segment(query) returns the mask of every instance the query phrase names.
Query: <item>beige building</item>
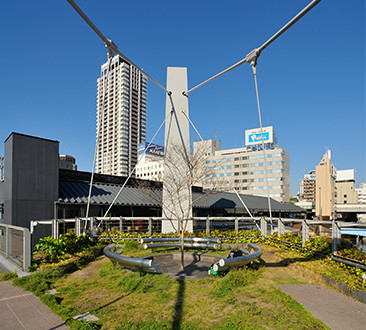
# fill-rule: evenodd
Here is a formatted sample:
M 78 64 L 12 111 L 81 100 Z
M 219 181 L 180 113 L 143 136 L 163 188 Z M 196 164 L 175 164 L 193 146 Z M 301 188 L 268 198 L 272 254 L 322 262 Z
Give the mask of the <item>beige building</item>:
M 98 80 L 97 107 L 97 137 L 96 170 L 97 173 L 126 176 L 132 171 L 136 164 L 138 159 L 138 145 L 146 140 L 146 108 L 147 80 L 143 73 L 133 66 L 127 63 L 118 55 L 113 57 L 110 66 L 108 62 L 101 66 L 101 75 Z
M 337 201 L 336 199 L 337 204 L 358 204 L 358 199 L 357 192 L 355 188 L 355 172 L 354 168 L 349 170 L 338 170 L 336 177 L 336 187 Z
M 206 179 L 203 183 L 204 189 L 218 189 L 227 190 L 233 187 L 240 193 L 261 196 L 267 196 L 266 176 L 263 151 L 251 146 L 240 148 L 220 150 L 220 145 L 217 141 L 211 140 L 194 142 L 194 153 L 203 148 L 207 151 L 206 170 L 208 174 Z M 269 192 L 269 196 L 279 201 L 289 201 L 290 193 L 290 180 L 289 153 L 276 145 L 272 145 L 266 152 L 266 162 Z
M 317 167 L 316 165 L 316 183 L 315 187 L 316 205 L 316 210 L 315 214 L 317 218 L 324 219 L 330 219 L 333 217 L 336 194 L 335 182 L 336 176 L 336 171 L 335 167 L 331 163 L 331 152 L 329 149 L 324 155 L 321 161 Z

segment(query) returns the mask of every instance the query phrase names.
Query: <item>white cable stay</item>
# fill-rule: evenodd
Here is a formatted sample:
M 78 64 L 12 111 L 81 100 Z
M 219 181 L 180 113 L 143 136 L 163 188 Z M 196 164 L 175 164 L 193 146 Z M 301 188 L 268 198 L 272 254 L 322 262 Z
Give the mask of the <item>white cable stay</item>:
M 89 186 L 89 190 L 87 202 L 86 217 L 86 221 L 84 227 L 83 233 L 85 234 L 86 233 L 87 223 L 89 216 L 90 203 L 93 184 L 95 169 L 97 150 L 99 144 L 100 138 L 100 128 L 102 124 L 102 120 L 104 113 L 104 104 L 106 96 L 106 92 L 108 89 L 108 85 L 109 73 L 112 60 L 112 57 L 108 57 L 108 65 L 107 69 L 106 78 L 103 82 L 103 91 L 102 89 L 103 95 L 103 100 L 102 105 L 99 122 L 96 141 L 94 156 L 93 161 L 92 171 L 91 178 Z M 109 103 L 109 99 L 107 96 L 107 100 Z
M 232 181 L 227 176 L 220 164 L 218 166 L 222 173 L 223 173 L 226 180 L 231 186 L 231 187 L 244 207 L 252 219 L 254 219 L 253 215 L 251 213 L 243 200 L 236 189 Z M 185 116 L 194 129 L 196 133 L 202 141 L 204 141 L 202 137 L 193 123 L 183 110 L 182 112 Z
M 183 94 L 187 96 L 191 92 L 213 80 L 234 69 L 244 63 L 250 63 L 258 58 L 263 50 L 267 47 L 293 25 L 298 21 L 322 0 L 314 0 L 300 12 L 286 24 L 277 32 L 258 48 L 255 49 L 246 55 L 246 57 L 241 60 L 228 68 L 222 71 L 210 78 L 192 88 L 187 91 L 184 91 Z
M 264 162 L 264 167 L 266 183 L 267 196 L 268 202 L 269 212 L 271 223 L 272 221 L 272 216 L 271 201 L 269 191 L 269 184 L 268 177 L 267 164 L 265 148 L 263 138 L 263 130 L 261 114 L 259 98 L 258 85 L 257 86 L 256 67 L 256 63 L 254 62 L 251 63 L 254 78 L 256 94 L 258 112 L 259 122 L 260 126 L 261 140 Z
M 164 91 L 165 93 L 169 92 L 159 83 L 149 75 L 142 69 L 140 68 L 124 55 L 113 42 L 105 37 L 102 33 L 95 25 L 80 8 L 75 2 L 74 0 L 67 0 L 69 3 L 77 12 L 84 20 L 97 34 L 102 40 L 108 50 L 109 56 L 111 57 L 117 54 L 126 61 L 126 62 L 135 67 L 142 72 L 148 78 Z
M 104 215 L 104 218 L 108 216 L 107 215 L 119 196 L 121 192 L 124 188 L 135 170 L 139 162 L 139 159 L 136 164 L 130 172 L 127 178 L 124 183 L 119 190 L 112 202 L 107 210 Z M 142 157 L 146 152 L 149 148 L 162 127 L 165 123 L 166 119 L 164 119 L 153 137 L 146 148 L 145 149 L 141 156 L 142 159 Z M 101 222 L 100 222 L 97 227 L 98 229 L 101 224 Z

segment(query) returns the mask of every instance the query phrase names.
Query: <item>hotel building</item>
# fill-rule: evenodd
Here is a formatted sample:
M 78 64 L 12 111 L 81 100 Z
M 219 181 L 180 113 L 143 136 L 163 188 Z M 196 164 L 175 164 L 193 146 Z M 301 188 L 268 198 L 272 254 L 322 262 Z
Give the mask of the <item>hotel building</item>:
M 194 152 L 200 149 L 204 148 L 208 150 L 206 163 L 207 177 L 203 184 L 203 188 L 207 189 L 224 190 L 235 188 L 239 193 L 251 195 L 263 196 L 267 196 L 267 179 L 270 197 L 279 201 L 289 201 L 290 193 L 290 160 L 289 153 L 278 146 L 276 136 L 272 126 L 263 128 L 263 140 L 265 149 L 266 165 L 264 162 L 264 154 L 261 145 L 261 136 L 259 128 L 245 131 L 246 139 L 246 146 L 242 148 L 220 150 L 220 145 L 217 141 L 209 140 L 198 142 L 194 142 Z

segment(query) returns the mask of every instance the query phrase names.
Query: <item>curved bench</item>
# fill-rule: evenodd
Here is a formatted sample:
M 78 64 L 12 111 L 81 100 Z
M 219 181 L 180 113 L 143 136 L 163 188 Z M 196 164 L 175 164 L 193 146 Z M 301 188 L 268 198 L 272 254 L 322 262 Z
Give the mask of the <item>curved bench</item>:
M 151 244 L 144 244 L 144 248 L 147 249 L 151 248 L 152 249 L 156 248 L 173 247 L 181 247 L 181 238 L 147 238 L 145 239 L 141 239 L 140 242 L 141 244 L 146 243 L 153 243 Z M 212 249 L 218 249 L 220 245 L 214 244 L 209 243 L 220 243 L 220 239 L 204 238 L 184 238 L 184 247 L 189 248 Z
M 247 254 L 246 255 L 238 257 L 222 259 L 217 263 L 212 266 L 212 268 L 215 272 L 219 272 L 227 270 L 232 267 L 240 267 L 246 265 L 251 262 L 257 259 L 262 255 L 262 251 L 260 247 L 257 245 L 252 243 L 248 243 L 247 247 L 252 249 L 249 251 L 245 249 L 241 251 Z
M 103 249 L 103 253 L 113 262 L 117 263 L 126 268 L 135 270 L 141 272 L 150 273 L 154 273 L 158 274 L 160 273 L 157 266 L 153 262 L 153 260 L 138 258 L 134 258 L 123 256 L 120 255 L 112 251 L 112 249 L 119 245 L 114 244 L 110 244 Z

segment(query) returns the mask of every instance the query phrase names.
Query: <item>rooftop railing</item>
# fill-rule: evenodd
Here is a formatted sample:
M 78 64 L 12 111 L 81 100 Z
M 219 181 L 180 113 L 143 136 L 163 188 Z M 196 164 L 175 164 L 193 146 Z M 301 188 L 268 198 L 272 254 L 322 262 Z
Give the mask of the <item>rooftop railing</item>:
M 30 233 L 27 228 L 4 224 L 0 224 L 0 254 L 12 263 L 26 271 L 31 264 L 31 244 Z

